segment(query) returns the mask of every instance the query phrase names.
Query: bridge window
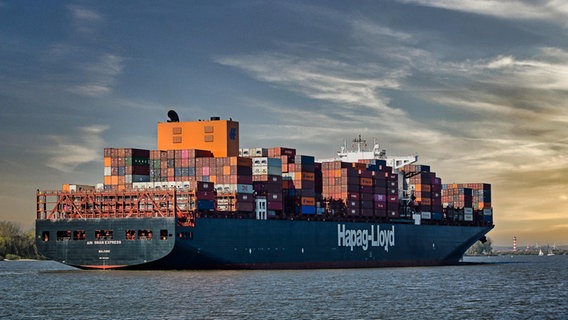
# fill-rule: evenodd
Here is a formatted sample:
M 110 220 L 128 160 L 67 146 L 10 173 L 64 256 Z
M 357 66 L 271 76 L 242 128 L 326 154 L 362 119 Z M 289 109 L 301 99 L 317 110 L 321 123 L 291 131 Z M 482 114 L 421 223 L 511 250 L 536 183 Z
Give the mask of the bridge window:
M 98 240 L 112 240 L 113 238 L 113 230 L 96 230 L 95 233 L 95 239 Z
M 67 241 L 71 239 L 71 231 L 69 230 L 65 230 L 67 231 L 57 231 L 57 241 Z
M 49 240 L 49 231 L 43 231 L 41 237 L 42 241 L 44 242 L 48 242 Z
M 125 233 L 125 239 L 128 240 L 135 240 L 136 238 L 136 232 L 137 231 L 129 229 L 131 230 L 126 230 Z
M 143 240 L 151 240 L 153 236 L 152 231 L 151 229 L 145 229 L 141 230 L 138 230 L 138 239 Z
M 73 232 L 73 240 L 85 240 L 86 238 L 86 232 L 83 230 L 77 230 Z
M 163 240 L 167 240 L 168 238 L 168 230 L 164 229 L 160 230 L 160 239 Z

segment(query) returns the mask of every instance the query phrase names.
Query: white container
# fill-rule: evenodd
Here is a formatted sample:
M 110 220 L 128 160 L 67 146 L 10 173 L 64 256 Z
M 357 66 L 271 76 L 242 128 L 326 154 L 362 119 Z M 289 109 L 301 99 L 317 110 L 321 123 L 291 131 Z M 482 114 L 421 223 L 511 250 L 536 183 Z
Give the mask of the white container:
M 216 185 L 215 186 L 215 190 L 219 193 L 240 193 L 251 194 L 254 192 L 253 185 L 251 184 L 218 184 Z

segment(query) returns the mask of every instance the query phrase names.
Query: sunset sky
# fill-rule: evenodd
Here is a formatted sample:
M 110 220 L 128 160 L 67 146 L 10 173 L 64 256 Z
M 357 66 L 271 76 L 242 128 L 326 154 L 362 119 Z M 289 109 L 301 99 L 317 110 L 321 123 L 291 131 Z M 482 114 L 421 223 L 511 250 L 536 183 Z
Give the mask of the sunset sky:
M 378 1 L 0 1 L 0 220 L 16 221 L 25 229 L 32 228 L 35 215 L 35 189 L 59 189 L 62 183 L 93 184 L 103 181 L 103 147 L 156 148 L 156 122 L 167 120 L 167 110 L 175 109 L 183 122 L 217 116 L 239 120 L 241 147 L 288 146 L 319 158 L 331 158 L 342 142 L 361 133 L 370 142 L 377 139 L 389 154 L 419 154 L 421 163 L 430 165 L 444 183 L 486 182 L 492 184 L 495 228 L 489 235 L 495 244 L 505 246 L 516 236 L 520 245 L 568 245 L 568 4 L 557 0 L 498 1 L 420 0 Z

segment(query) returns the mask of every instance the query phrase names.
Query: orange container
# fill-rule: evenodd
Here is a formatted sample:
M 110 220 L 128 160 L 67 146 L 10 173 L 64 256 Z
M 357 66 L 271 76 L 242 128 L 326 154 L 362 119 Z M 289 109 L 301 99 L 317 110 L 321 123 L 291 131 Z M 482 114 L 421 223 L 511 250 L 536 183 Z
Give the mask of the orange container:
M 296 180 L 314 181 L 315 179 L 315 174 L 310 172 L 296 172 Z
M 363 186 L 372 186 L 373 184 L 373 180 L 370 178 L 360 178 L 360 184 Z
M 312 206 L 316 205 L 315 204 L 315 198 L 313 197 L 302 197 L 301 200 L 301 205 Z
M 104 157 L 104 166 L 108 167 L 112 166 L 112 158 L 110 157 Z

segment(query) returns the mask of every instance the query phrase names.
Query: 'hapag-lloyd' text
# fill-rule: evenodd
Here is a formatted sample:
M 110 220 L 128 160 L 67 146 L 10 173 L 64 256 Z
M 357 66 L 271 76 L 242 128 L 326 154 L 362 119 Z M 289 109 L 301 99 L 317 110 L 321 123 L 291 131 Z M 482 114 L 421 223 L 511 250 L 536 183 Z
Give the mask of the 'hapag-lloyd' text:
M 387 253 L 390 247 L 395 247 L 395 229 L 393 225 L 390 230 L 386 229 L 381 230 L 379 225 L 373 225 L 368 229 L 346 229 L 345 224 L 338 224 L 338 247 L 349 247 L 353 251 L 354 247 L 359 247 L 366 251 L 369 246 L 374 247 L 382 247 Z

